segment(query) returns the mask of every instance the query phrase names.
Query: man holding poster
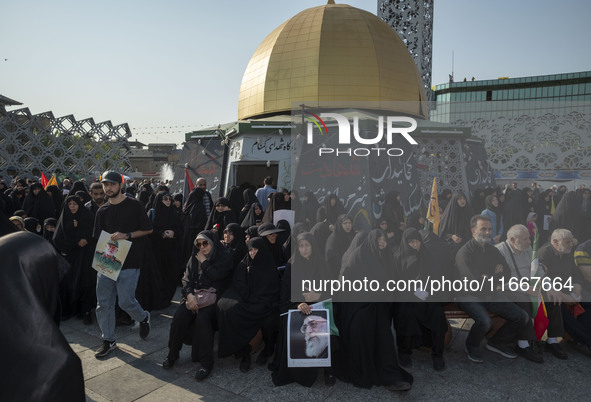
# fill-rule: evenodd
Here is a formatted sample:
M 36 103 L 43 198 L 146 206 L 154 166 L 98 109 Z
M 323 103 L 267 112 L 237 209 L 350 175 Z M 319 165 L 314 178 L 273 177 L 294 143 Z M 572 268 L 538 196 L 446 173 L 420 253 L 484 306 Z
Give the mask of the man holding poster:
M 130 315 L 132 319 L 140 322 L 140 338 L 145 339 L 150 331 L 150 314 L 141 307 L 135 297 L 135 293 L 146 244 L 146 236 L 152 233 L 152 225 L 140 201 L 126 196 L 122 193 L 122 175 L 114 171 L 105 171 L 101 177 L 101 182 L 105 193 L 109 201 L 99 208 L 96 215 L 93 233 L 93 237 L 98 239 L 103 231 L 110 234 L 111 245 L 107 244 L 106 248 L 98 252 L 105 251 L 113 255 L 112 250 L 114 246 L 119 246 L 119 241 L 126 240 L 131 241 L 131 246 L 119 273 L 115 280 L 99 272 L 97 276 L 97 303 L 96 314 L 98 323 L 102 333 L 103 345 L 95 353 L 95 358 L 102 358 L 117 347 L 115 340 L 115 305 L 117 295 L 119 299 L 119 306 Z

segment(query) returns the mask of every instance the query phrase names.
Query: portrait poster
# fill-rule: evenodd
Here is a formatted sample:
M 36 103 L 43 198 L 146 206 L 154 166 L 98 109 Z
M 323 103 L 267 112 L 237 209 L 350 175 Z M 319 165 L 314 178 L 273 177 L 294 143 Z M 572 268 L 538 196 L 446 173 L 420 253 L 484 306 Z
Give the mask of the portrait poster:
M 331 367 L 330 319 L 330 315 L 328 310 L 324 309 L 315 309 L 310 315 L 306 315 L 297 310 L 290 310 L 288 316 L 287 341 L 288 367 Z
M 115 281 L 116 281 L 130 249 L 132 242 L 125 240 L 111 240 L 111 234 L 104 231 L 102 231 L 97 243 L 93 259 L 92 266 L 93 269 Z
M 544 215 L 543 226 L 543 230 L 549 230 L 550 226 L 550 222 L 551 222 L 552 215 Z

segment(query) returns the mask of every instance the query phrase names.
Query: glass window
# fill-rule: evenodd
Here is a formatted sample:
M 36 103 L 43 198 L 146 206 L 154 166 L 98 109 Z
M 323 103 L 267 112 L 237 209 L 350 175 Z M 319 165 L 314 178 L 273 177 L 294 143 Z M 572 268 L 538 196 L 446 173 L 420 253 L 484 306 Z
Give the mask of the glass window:
M 566 93 L 567 97 L 568 95 L 572 95 L 573 93 L 573 85 L 567 85 L 566 88 Z

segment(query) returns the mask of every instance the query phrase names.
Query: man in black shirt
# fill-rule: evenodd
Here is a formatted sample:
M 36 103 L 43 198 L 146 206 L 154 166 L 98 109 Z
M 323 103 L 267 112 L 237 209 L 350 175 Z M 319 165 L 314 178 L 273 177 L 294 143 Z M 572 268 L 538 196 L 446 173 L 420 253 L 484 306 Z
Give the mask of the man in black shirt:
M 527 324 L 530 318 L 527 313 L 501 294 L 493 292 L 504 272 L 509 272 L 504 258 L 498 250 L 490 244 L 492 227 L 489 216 L 477 215 L 471 218 L 470 226 L 473 238 L 460 248 L 456 256 L 456 266 L 459 272 L 461 280 L 476 281 L 485 284 L 481 290 L 476 292 L 465 292 L 456 298 L 458 306 L 474 319 L 474 324 L 471 329 L 466 340 L 465 349 L 467 356 L 473 362 L 482 363 L 483 359 L 479 349 L 481 342 L 492 327 L 492 320 L 487 312 L 492 312 L 506 319 L 506 322 L 487 343 L 487 349 L 508 358 L 516 358 L 517 354 L 506 344 L 516 339 L 519 330 Z M 493 286 L 491 291 L 491 279 Z
M 146 244 L 146 236 L 152 233 L 152 225 L 141 203 L 137 200 L 125 196 L 121 191 L 123 179 L 121 174 L 113 171 L 106 171 L 102 176 L 101 182 L 105 193 L 109 200 L 96 213 L 93 237 L 98 238 L 103 230 L 110 234 L 111 241 L 128 240 L 132 242 L 131 246 L 116 282 L 98 272 L 97 279 L 97 306 L 96 310 L 97 320 L 102 333 L 103 345 L 95 354 L 96 358 L 104 357 L 112 350 L 116 348 L 115 335 L 115 311 L 116 295 L 119 299 L 119 306 L 130 315 L 132 319 L 140 322 L 140 336 L 143 340 L 148 336 L 150 329 L 150 314 L 141 307 L 135 297 L 135 293 Z

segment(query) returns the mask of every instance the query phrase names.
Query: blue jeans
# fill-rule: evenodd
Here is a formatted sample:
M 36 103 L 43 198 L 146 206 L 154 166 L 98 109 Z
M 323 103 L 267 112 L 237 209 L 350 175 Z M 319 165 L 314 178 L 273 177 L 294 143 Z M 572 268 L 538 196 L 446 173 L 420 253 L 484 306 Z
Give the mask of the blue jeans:
M 494 313 L 506 319 L 506 323 L 497 331 L 491 340 L 498 343 L 505 344 L 515 340 L 519 332 L 530 320 L 530 315 L 514 303 L 509 301 L 505 302 L 491 301 L 492 302 L 475 301 L 468 300 L 457 302 L 458 306 L 463 310 L 474 320 L 474 324 L 471 329 L 466 340 L 466 345 L 470 347 L 479 347 L 480 343 L 485 336 L 492 328 L 492 321 L 488 312 Z
M 100 273 L 97 274 L 97 283 L 96 287 L 97 303 L 96 314 L 98 323 L 102 333 L 102 339 L 111 341 L 115 341 L 115 327 L 116 323 L 115 310 L 116 297 L 118 296 L 120 308 L 129 314 L 134 321 L 141 322 L 146 318 L 147 313 L 141 306 L 135 297 L 135 293 L 140 271 L 139 269 L 126 269 L 121 271 L 116 282 Z

